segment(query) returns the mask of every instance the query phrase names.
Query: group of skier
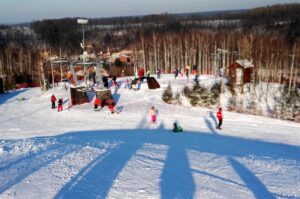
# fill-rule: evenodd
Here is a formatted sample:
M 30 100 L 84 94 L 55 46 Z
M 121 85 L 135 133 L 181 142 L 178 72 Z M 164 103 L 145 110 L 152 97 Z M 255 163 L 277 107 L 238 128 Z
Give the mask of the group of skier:
M 152 106 L 149 111 L 151 122 L 151 124 L 156 124 L 157 122 L 158 109 L 153 106 Z M 223 117 L 222 108 L 219 108 L 216 114 L 216 116 L 218 120 L 218 124 L 216 128 L 219 129 L 221 129 L 222 121 L 223 121 Z M 174 122 L 173 125 L 173 132 L 177 133 L 180 132 L 184 131 L 184 129 L 180 126 L 179 126 L 177 122 Z
M 119 111 L 114 100 L 114 99 L 101 100 L 99 97 L 95 97 L 94 104 L 94 110 L 97 111 L 101 110 L 104 106 L 105 105 L 107 105 L 109 112 L 113 114 L 114 113 L 119 113 Z M 150 120 L 151 118 L 151 124 L 157 124 L 158 109 L 153 106 L 149 109 Z M 217 129 L 221 129 L 223 118 L 222 108 L 219 108 L 216 114 L 216 118 L 218 119 L 218 123 L 216 127 Z M 181 132 L 185 130 L 177 123 L 177 122 L 173 122 L 173 132 Z M 58 112 L 63 111 L 63 98 L 58 99 L 58 104 L 57 108 Z M 176 79 L 180 73 L 182 77 L 183 75 L 183 71 L 181 67 L 180 69 L 176 68 L 174 72 L 175 78 Z M 56 109 L 56 102 L 57 100 L 54 94 L 51 97 L 52 109 Z M 125 90 L 126 88 L 130 89 L 132 85 L 132 80 L 126 79 L 125 82 Z M 120 86 L 117 81 L 115 76 L 112 79 L 112 86 L 114 86 L 117 88 L 121 87 Z M 189 76 L 189 68 L 186 68 L 184 71 L 186 75 L 187 79 Z M 158 68 L 157 73 L 158 79 L 160 76 L 160 71 Z M 150 76 L 150 72 L 147 72 L 147 76 Z M 196 80 L 198 80 L 198 76 L 195 76 Z M 102 108 L 98 109 L 99 105 Z
M 158 109 L 153 106 L 149 109 L 150 118 L 151 120 L 151 124 L 157 124 L 157 121 Z M 111 114 L 118 113 L 120 113 L 119 112 L 116 107 L 116 103 L 115 103 L 114 99 L 110 99 L 106 101 L 109 110 Z M 218 122 L 217 129 L 221 129 L 221 126 L 223 121 L 223 117 L 222 108 L 219 108 L 217 113 L 216 116 L 218 120 Z M 100 110 L 98 108 L 100 105 L 102 110 L 104 104 L 100 98 L 98 97 L 96 97 L 94 101 L 94 110 L 96 111 Z M 182 132 L 184 129 L 175 122 L 174 121 L 173 128 L 173 132 Z M 57 108 L 58 112 L 63 111 L 63 98 L 61 98 L 58 100 L 58 104 Z M 54 94 L 51 97 L 51 108 L 54 109 L 56 108 L 56 102 L 57 100 Z
M 185 74 L 188 80 L 189 76 L 189 70 L 190 70 L 187 66 L 184 70 L 181 66 L 180 68 L 176 67 L 174 71 L 174 75 L 175 79 L 177 78 L 179 74 L 180 74 L 182 78 L 184 74 Z
M 118 113 L 120 112 L 116 106 L 116 104 L 114 100 L 114 99 L 101 100 L 99 97 L 95 97 L 94 104 L 94 111 L 98 111 L 102 109 L 105 106 L 103 105 L 107 105 L 108 109 L 111 114 Z M 99 105 L 102 108 L 98 109 Z
M 53 93 L 50 99 L 51 101 L 51 108 L 54 109 L 56 108 L 56 102 L 57 100 L 54 94 Z M 58 112 L 63 111 L 63 98 L 61 98 L 58 100 L 58 104 L 57 108 Z

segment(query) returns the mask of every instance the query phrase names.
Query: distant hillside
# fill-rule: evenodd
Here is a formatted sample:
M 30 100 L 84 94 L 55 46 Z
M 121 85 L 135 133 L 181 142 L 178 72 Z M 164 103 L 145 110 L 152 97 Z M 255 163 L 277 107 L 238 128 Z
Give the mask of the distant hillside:
M 212 11 L 198 12 L 184 13 L 180 13 L 174 14 L 185 18 L 193 17 L 198 16 L 196 17 L 211 18 L 218 17 L 224 15 L 228 15 L 243 14 L 250 10 L 248 9 L 240 9 L 236 10 L 226 10 Z
M 292 4 L 279 4 L 270 6 L 254 8 L 254 9 L 223 10 L 215 11 L 196 12 L 186 13 L 172 13 L 152 14 L 148 15 L 126 16 L 113 17 L 101 18 L 89 18 L 89 24 L 94 25 L 115 25 L 119 24 L 123 25 L 130 24 L 144 24 L 155 23 L 153 24 L 167 23 L 177 21 L 192 21 L 213 20 L 244 20 L 245 24 L 244 26 L 249 28 L 250 27 L 261 25 L 272 24 L 282 21 L 291 20 L 295 19 L 300 18 L 300 3 L 294 3 Z M 11 26 L 28 27 L 31 23 L 21 23 L 19 24 L 4 24 Z M 49 19 L 52 20 L 57 20 L 55 19 Z

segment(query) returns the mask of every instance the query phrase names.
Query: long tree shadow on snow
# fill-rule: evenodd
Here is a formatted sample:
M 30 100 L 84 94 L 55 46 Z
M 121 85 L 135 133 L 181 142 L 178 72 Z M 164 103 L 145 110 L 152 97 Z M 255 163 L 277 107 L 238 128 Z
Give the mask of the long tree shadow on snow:
M 297 155 L 300 151 L 300 147 L 282 144 L 272 143 L 255 140 L 250 140 L 228 136 L 224 136 L 213 134 L 200 133 L 174 134 L 159 128 L 161 130 L 149 130 L 145 129 L 113 131 L 109 132 L 84 132 L 85 136 L 96 134 L 99 140 L 102 135 L 104 140 L 110 137 L 114 140 L 126 143 L 133 146 L 133 150 L 130 150 L 120 162 L 121 166 L 116 170 L 113 166 L 112 171 L 113 175 L 107 174 L 110 179 L 108 183 L 103 183 L 111 185 L 124 165 L 137 150 L 145 143 L 159 144 L 167 145 L 169 148 L 168 154 L 165 161 L 164 168 L 160 177 L 161 198 L 193 198 L 195 193 L 195 183 L 192 176 L 193 171 L 190 167 L 186 152 L 186 150 L 193 150 L 201 152 L 211 153 L 232 158 L 237 158 L 250 156 L 263 157 L 270 157 L 273 159 L 286 159 L 299 161 L 299 156 Z M 263 183 L 259 181 L 251 171 L 239 168 L 238 169 L 234 159 L 230 159 L 234 169 L 244 182 L 249 189 L 256 196 L 274 196 L 268 190 Z M 111 187 L 97 182 L 96 186 L 100 186 L 94 195 L 88 195 L 92 198 L 100 196 L 102 197 L 107 196 Z M 83 179 L 89 179 L 95 178 L 101 174 L 96 172 L 101 170 L 101 162 L 95 167 L 95 171 L 91 170 Z M 68 194 L 68 186 L 61 189 L 57 197 L 60 198 L 64 196 L 64 194 Z M 89 183 L 94 181 L 85 180 L 79 182 L 81 187 L 90 187 Z M 105 164 L 112 164 L 107 160 Z M 245 173 L 249 177 L 245 179 Z M 75 180 L 73 183 L 78 184 Z M 113 176 L 112 180 L 109 176 Z M 122 156 L 120 153 L 118 157 Z M 70 191 L 73 193 L 74 189 Z M 70 135 L 75 135 L 71 133 Z
M 55 198 L 102 198 L 106 198 L 113 183 L 116 178 L 125 165 L 140 146 L 134 145 L 121 144 L 115 148 L 117 149 L 108 152 L 107 154 L 101 155 L 88 165 L 84 168 L 66 185 L 60 191 Z
M 20 89 L 18 90 L 9 92 L 3 93 L 5 94 L 0 94 L 0 105 L 5 103 L 15 97 L 21 94 L 22 93 L 26 92 L 26 91 L 30 89 Z
M 8 168 L 8 165 L 1 167 L 0 174 L 0 178 L 4 176 L 6 176 L 5 181 L 1 181 L 0 184 L 0 194 L 23 180 L 30 175 L 44 167 L 45 167 L 55 161 L 60 159 L 69 154 L 73 152 L 77 152 L 81 149 L 76 146 L 70 145 L 68 146 L 54 146 L 48 149 L 44 150 L 43 150 L 39 153 L 35 154 L 31 156 L 30 154 L 26 157 L 20 159 L 14 162 L 10 163 Z M 14 172 L 14 170 L 16 170 L 19 172 Z M 6 174 L 10 173 L 10 175 Z
M 250 189 L 257 199 L 275 199 L 275 196 L 271 193 L 268 190 L 260 180 L 249 170 L 246 167 L 236 160 L 232 158 L 228 158 L 228 160 L 232 166 L 233 168 L 243 181 L 249 189 Z
M 162 180 L 160 181 L 161 197 L 162 199 L 177 198 L 193 198 L 195 193 L 196 187 L 192 174 L 187 156 L 186 151 L 181 148 L 170 146 L 167 156 L 162 174 L 160 178 Z
M 131 158 L 143 145 L 147 143 L 167 146 L 169 149 L 164 163 L 164 167 L 160 176 L 160 182 L 161 198 L 194 198 L 196 187 L 193 177 L 194 170 L 190 168 L 187 151 L 190 150 L 227 157 L 233 168 L 248 188 L 256 197 L 261 198 L 265 197 L 274 198 L 274 193 L 269 192 L 266 186 L 249 170 L 234 158 L 252 157 L 263 158 L 267 157 L 271 159 L 291 160 L 300 165 L 300 147 L 283 144 L 266 142 L 264 141 L 212 134 L 204 132 L 189 132 L 176 134 L 164 129 L 162 124 L 158 129 L 149 130 L 141 128 L 137 129 L 119 130 L 91 131 L 86 131 L 67 133 L 63 135 L 32 139 L 52 139 L 63 144 L 63 148 L 59 148 L 60 154 L 58 155 L 49 148 L 49 152 L 47 155 L 47 150 L 31 158 L 31 162 L 37 162 L 25 170 L 17 173 L 11 178 L 0 185 L 0 194 L 14 185 L 20 182 L 28 176 L 54 161 L 62 158 L 69 153 L 74 152 L 78 152 L 83 147 L 88 146 L 97 147 L 104 143 L 118 143 L 118 145 L 92 161 L 78 172 L 65 186 L 60 189 L 55 198 L 103 198 L 107 197 L 109 192 L 118 176 L 127 163 Z M 9 164 L 11 169 L 17 169 L 19 165 L 18 162 Z M 10 170 L 5 169 L 0 172 L 0 179 L 4 172 L 10 172 Z M 50 157 L 46 159 L 42 157 Z

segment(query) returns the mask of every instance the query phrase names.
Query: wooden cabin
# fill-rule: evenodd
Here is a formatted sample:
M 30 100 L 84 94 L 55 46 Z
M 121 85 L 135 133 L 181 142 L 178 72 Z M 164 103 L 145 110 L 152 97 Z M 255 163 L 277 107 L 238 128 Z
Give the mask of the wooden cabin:
M 241 86 L 252 81 L 254 70 L 254 66 L 251 62 L 246 59 L 239 59 L 241 60 L 237 60 L 229 66 L 229 74 L 231 83 L 232 83 L 238 86 Z

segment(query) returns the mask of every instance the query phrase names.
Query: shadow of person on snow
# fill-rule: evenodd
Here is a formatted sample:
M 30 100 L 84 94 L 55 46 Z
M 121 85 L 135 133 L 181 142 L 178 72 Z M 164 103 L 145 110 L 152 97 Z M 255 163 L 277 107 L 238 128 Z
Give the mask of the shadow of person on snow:
M 210 111 L 209 114 L 209 116 L 214 122 L 216 128 L 218 126 L 218 122 L 213 112 L 214 111 Z

